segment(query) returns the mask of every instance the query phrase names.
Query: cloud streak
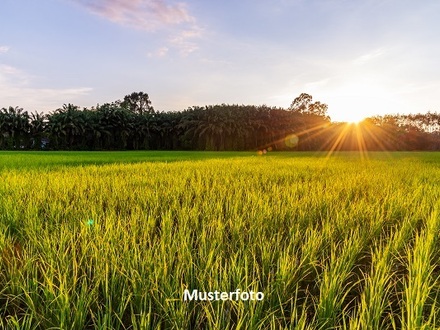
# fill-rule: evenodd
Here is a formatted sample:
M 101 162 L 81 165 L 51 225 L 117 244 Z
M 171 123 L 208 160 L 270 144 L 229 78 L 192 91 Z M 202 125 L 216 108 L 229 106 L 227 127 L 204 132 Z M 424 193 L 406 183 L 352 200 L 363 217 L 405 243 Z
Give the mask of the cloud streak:
M 70 0 L 85 8 L 89 11 L 97 15 L 105 18 L 115 23 L 149 31 L 154 31 L 169 26 L 177 25 L 185 23 L 195 23 L 194 17 L 190 15 L 185 3 L 180 2 L 170 4 L 163 0 L 132 0 L 128 1 L 124 0 Z
M 129 1 L 121 0 L 70 0 L 92 13 L 119 25 L 149 32 L 155 32 L 165 30 L 169 35 L 167 38 L 166 43 L 157 50 L 148 52 L 148 57 L 164 57 L 170 54 L 170 50 L 175 49 L 182 56 L 187 56 L 198 49 L 197 39 L 201 37 L 203 30 L 197 24 L 196 20 L 191 14 L 185 2 L 173 2 L 170 0 L 133 0 Z
M 361 65 L 366 63 L 372 60 L 382 56 L 386 52 L 381 48 L 380 48 L 363 55 L 359 57 L 354 60 L 354 64 L 357 64 Z
M 10 49 L 10 47 L 6 46 L 0 46 L 0 54 L 2 54 L 7 53 Z
M 198 49 L 198 45 L 193 40 L 197 38 L 200 38 L 202 34 L 202 30 L 195 26 L 192 29 L 184 30 L 169 39 L 170 45 L 180 50 L 179 51 L 180 55 L 186 56 Z
M 94 90 L 88 87 L 68 88 L 37 88 L 31 85 L 32 76 L 21 70 L 15 67 L 6 65 L 0 65 L 0 98 L 1 102 L 0 107 L 17 106 L 22 107 L 26 110 L 33 111 L 52 111 L 58 108 L 65 103 L 73 103 L 82 97 L 90 94 Z M 21 100 L 20 104 L 16 104 L 16 100 Z

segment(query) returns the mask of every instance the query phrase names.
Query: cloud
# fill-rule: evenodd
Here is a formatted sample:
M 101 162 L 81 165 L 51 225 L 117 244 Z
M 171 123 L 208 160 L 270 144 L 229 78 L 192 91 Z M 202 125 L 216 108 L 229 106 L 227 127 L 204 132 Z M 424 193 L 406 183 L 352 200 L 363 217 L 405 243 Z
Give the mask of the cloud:
M 0 54 L 2 54 L 7 53 L 10 49 L 10 47 L 6 46 L 0 46 Z
M 201 30 L 197 28 L 193 28 L 195 29 L 184 30 L 176 33 L 168 38 L 166 42 L 167 44 L 159 48 L 152 52 L 148 52 L 147 56 L 151 58 L 162 58 L 169 55 L 172 51 L 176 51 L 181 56 L 185 57 L 199 49 L 199 45 L 194 40 L 201 37 Z
M 68 88 L 36 88 L 32 86 L 33 76 L 30 75 L 16 67 L 5 65 L 0 65 L 0 98 L 1 102 L 0 107 L 17 106 L 21 107 L 31 112 L 36 110 L 39 111 L 52 111 L 58 108 L 65 103 L 75 103 L 81 96 L 88 95 L 93 89 L 88 87 Z
M 147 56 L 160 58 L 169 55 L 171 50 L 175 50 L 182 56 L 186 56 L 197 50 L 198 46 L 195 40 L 200 38 L 202 34 L 202 30 L 197 24 L 196 19 L 192 16 L 184 2 L 173 2 L 169 0 L 132 0 L 128 1 L 124 0 L 69 0 L 78 4 L 90 12 L 117 24 L 150 32 L 155 32 L 160 30 L 164 30 L 168 33 L 166 44 L 154 51 L 148 52 Z
M 353 63 L 356 64 L 361 65 L 366 63 L 381 56 L 385 53 L 384 49 L 380 48 L 381 49 L 377 49 L 363 55 L 355 59 Z
M 185 3 L 180 2 L 169 4 L 164 0 L 132 0 L 128 1 L 124 0 L 71 0 L 95 14 L 105 18 L 115 23 L 149 31 L 154 31 L 167 26 L 178 25 L 184 23 L 194 23 L 195 19 L 190 14 Z
M 326 86 L 330 81 L 331 79 L 327 77 L 328 78 L 321 79 L 317 81 L 313 81 L 311 82 L 305 83 L 305 90 L 312 92 L 317 91 L 322 88 Z
M 198 45 L 193 41 L 197 38 L 200 38 L 202 34 L 202 30 L 197 27 L 193 27 L 190 29 L 184 30 L 173 36 L 169 38 L 170 45 L 178 49 L 180 54 L 183 56 L 186 56 L 198 49 Z
M 31 87 L 23 88 L 11 85 L 4 85 L 0 83 L 0 96 L 1 102 L 0 107 L 17 106 L 21 107 L 30 112 L 37 111 L 49 112 L 61 107 L 64 103 L 75 103 L 82 96 L 88 95 L 94 90 L 88 87 L 70 88 L 61 89 L 51 88 L 33 88 Z
M 21 70 L 13 66 L 2 64 L 0 64 L 0 86 L 5 83 L 11 83 L 18 86 L 18 85 L 23 86 L 27 84 L 29 82 L 30 76 Z
M 147 55 L 149 56 L 147 57 L 155 57 L 160 58 L 166 56 L 168 54 L 169 48 L 167 47 L 162 47 L 153 52 L 149 52 Z

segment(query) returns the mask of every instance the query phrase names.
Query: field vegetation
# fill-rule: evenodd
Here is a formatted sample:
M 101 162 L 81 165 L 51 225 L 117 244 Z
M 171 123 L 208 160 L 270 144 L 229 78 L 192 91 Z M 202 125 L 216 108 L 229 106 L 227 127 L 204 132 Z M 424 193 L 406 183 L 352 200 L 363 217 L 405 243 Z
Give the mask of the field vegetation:
M 2 153 L 0 158 L 0 328 L 9 329 L 343 329 L 432 329 L 440 328 L 440 243 L 440 153 L 335 153 L 329 157 L 326 153 L 196 153 L 192 152 L 36 153 Z M 262 291 L 265 296 L 264 301 L 182 301 L 184 289 L 234 291 L 238 288 L 244 291 Z

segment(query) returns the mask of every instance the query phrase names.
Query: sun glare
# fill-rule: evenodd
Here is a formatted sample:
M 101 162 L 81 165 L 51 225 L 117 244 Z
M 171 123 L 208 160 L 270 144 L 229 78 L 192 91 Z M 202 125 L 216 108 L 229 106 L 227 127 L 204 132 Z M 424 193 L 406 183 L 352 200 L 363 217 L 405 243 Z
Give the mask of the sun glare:
M 362 122 L 362 121 L 364 118 L 360 119 L 356 119 L 347 121 L 348 124 L 357 125 L 361 122 Z
M 346 112 L 348 113 L 341 113 L 339 117 L 340 117 L 338 121 L 343 122 L 345 122 L 349 124 L 358 124 L 366 118 L 365 114 L 361 113 L 350 113 Z
M 381 89 L 372 82 L 366 82 L 362 84 L 353 81 L 351 85 L 346 87 L 344 93 L 335 93 L 334 97 L 330 96 L 328 97 L 329 109 L 329 114 L 332 120 L 337 122 L 358 123 L 368 117 L 389 112 L 396 108 L 396 103 L 384 93 L 389 90 L 385 87 Z

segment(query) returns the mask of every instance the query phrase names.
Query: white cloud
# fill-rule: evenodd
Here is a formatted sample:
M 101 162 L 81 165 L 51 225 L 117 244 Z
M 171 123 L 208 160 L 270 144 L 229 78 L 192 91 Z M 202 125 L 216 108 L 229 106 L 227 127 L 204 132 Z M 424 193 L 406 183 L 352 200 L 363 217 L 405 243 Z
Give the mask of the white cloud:
M 366 63 L 372 60 L 382 56 L 385 52 L 383 48 L 379 48 L 379 49 L 374 50 L 365 54 L 360 56 L 353 61 L 353 63 L 357 65 L 361 65 Z
M 10 47 L 6 46 L 0 46 L 0 54 L 2 54 L 7 53 L 10 49 Z
M 30 76 L 21 70 L 15 67 L 8 65 L 1 64 L 0 67 L 0 84 L 8 82 L 9 83 L 11 83 L 15 85 L 21 85 L 21 86 L 25 85 L 29 82 Z
M 173 36 L 169 38 L 170 45 L 178 49 L 180 54 L 183 56 L 186 56 L 198 49 L 198 45 L 194 40 L 201 37 L 202 33 L 201 29 L 197 27 L 193 27 L 193 28 L 179 32 L 178 34 Z
M 37 111 L 49 112 L 61 107 L 64 103 L 75 103 L 82 96 L 89 95 L 94 89 L 85 87 L 75 88 L 58 89 L 52 88 L 31 88 L 33 87 L 22 88 L 15 86 L 11 86 L 0 84 L 0 96 L 1 102 L 0 107 L 17 106 L 21 107 L 30 112 Z
M 329 83 L 331 79 L 329 78 L 326 78 L 316 81 L 309 82 L 304 85 L 306 91 L 310 91 L 312 93 L 319 90 L 320 89 L 324 88 Z
M 45 112 L 52 111 L 60 107 L 65 103 L 75 103 L 81 96 L 88 95 L 93 89 L 88 87 L 70 88 L 37 88 L 32 86 L 33 77 L 20 69 L 12 66 L 4 65 L 0 65 L 0 98 L 1 102 L 0 107 L 17 106 L 21 107 L 31 112 L 36 110 Z
M 149 52 L 147 55 L 149 56 L 147 57 L 155 57 L 159 58 L 163 57 L 167 55 L 169 51 L 169 48 L 167 47 L 162 47 L 153 52 Z

